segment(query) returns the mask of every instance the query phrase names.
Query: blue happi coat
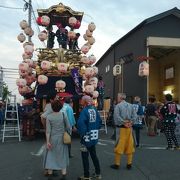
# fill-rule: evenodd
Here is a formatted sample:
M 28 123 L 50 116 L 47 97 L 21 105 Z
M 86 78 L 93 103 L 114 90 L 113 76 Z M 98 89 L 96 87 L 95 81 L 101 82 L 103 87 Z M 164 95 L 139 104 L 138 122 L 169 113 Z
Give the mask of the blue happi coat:
M 87 147 L 89 147 L 97 144 L 98 140 L 98 132 L 101 126 L 102 122 L 102 121 L 99 114 L 97 110 L 94 106 L 88 106 L 84 107 L 80 114 L 77 124 L 78 131 L 81 137 L 81 143 Z

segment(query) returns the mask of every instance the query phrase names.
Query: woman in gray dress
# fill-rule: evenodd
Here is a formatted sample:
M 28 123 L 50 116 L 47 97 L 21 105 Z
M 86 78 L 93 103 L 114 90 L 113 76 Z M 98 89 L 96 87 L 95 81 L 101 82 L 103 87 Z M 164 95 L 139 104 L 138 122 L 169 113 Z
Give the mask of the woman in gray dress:
M 48 180 L 51 180 L 53 175 L 52 174 L 53 170 L 61 170 L 62 174 L 62 178 L 59 180 L 65 180 L 66 178 L 66 169 L 69 164 L 68 146 L 64 144 L 63 143 L 63 135 L 65 130 L 69 130 L 70 128 L 66 114 L 61 111 L 62 105 L 58 100 L 54 100 L 51 104 L 51 105 L 53 112 L 47 116 L 46 123 L 46 143 L 47 147 L 44 158 L 44 168 L 49 170 L 48 171 Z

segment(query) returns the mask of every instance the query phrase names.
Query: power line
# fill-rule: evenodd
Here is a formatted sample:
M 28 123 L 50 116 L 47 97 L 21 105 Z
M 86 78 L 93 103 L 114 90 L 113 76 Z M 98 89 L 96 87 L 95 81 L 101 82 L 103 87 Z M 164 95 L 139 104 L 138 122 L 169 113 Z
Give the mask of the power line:
M 20 10 L 25 9 L 23 8 L 12 7 L 0 5 L 1 8 L 11 9 Z

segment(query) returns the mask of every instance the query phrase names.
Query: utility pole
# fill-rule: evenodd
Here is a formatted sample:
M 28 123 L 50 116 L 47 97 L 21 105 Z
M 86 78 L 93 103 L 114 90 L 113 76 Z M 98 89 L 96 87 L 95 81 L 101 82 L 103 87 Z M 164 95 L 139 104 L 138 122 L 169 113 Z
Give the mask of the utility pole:
M 30 29 L 31 27 L 31 21 L 32 7 L 32 2 L 33 1 L 29 0 L 28 7 L 28 22 Z M 32 37 L 28 36 L 28 42 L 31 42 L 31 38 Z

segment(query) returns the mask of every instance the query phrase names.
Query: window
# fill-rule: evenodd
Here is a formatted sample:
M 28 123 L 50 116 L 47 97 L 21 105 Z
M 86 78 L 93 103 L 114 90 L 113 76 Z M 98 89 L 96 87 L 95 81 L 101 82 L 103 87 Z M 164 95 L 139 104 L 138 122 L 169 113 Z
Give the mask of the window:
M 105 69 L 105 71 L 106 73 L 110 71 L 110 65 L 107 65 Z

